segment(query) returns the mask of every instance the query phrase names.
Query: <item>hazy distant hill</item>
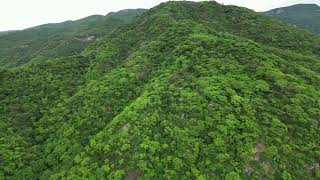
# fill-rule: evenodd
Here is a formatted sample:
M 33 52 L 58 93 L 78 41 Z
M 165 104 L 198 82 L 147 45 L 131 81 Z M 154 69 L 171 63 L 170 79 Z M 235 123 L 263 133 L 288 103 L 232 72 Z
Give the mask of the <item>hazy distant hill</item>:
M 13 31 L 0 31 L 0 36 L 7 35 L 9 33 L 15 32 Z
M 279 19 L 295 25 L 299 27 L 307 29 L 311 31 L 320 33 L 320 8 L 318 5 L 314 4 L 298 4 L 293 6 L 278 8 L 265 12 Z
M 41 61 L 50 58 L 67 57 L 65 56 L 75 55 L 79 53 L 86 47 L 97 39 L 106 35 L 116 28 L 131 21 L 136 16 L 141 14 L 146 10 L 140 9 L 134 9 L 130 10 L 123 10 L 118 12 L 110 13 L 107 16 L 97 15 L 90 16 L 76 21 L 68 21 L 61 23 L 48 24 L 26 29 L 21 31 L 11 32 L 3 32 L 0 36 L 0 66 L 18 66 L 33 61 Z

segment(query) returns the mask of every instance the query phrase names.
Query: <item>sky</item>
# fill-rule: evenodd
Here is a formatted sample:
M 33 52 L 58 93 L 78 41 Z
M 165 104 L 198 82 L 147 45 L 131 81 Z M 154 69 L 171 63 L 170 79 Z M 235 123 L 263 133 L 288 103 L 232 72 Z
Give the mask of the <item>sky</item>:
M 56 23 L 71 20 L 76 20 L 88 16 L 96 14 L 104 15 L 108 13 L 124 9 L 143 8 L 150 8 L 168 0 L 0 0 L 0 31 L 13 30 L 19 30 L 47 23 Z M 264 11 L 279 7 L 291 5 L 299 3 L 311 3 L 320 5 L 320 0 L 216 0 L 218 3 L 229 4 L 245 7 L 259 11 Z M 197 2 L 201 0 L 193 0 Z

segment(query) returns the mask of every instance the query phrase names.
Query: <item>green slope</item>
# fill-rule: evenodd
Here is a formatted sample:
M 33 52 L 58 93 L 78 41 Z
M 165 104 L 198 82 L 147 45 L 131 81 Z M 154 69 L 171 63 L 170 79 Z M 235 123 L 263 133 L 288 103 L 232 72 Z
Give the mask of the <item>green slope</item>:
M 292 6 L 274 9 L 266 12 L 266 13 L 271 15 L 278 19 L 279 19 L 294 25 L 314 32 L 320 33 L 320 8 L 318 5 L 314 4 L 298 4 Z
M 75 21 L 70 21 L 54 24 L 48 24 L 20 31 L 13 32 L 6 35 L 0 36 L 0 66 L 19 66 L 34 61 L 41 61 L 50 58 L 66 57 L 70 55 L 75 55 L 80 53 L 86 47 L 97 39 L 109 34 L 112 30 L 122 25 L 131 21 L 136 16 L 141 14 L 146 10 L 140 9 L 134 9 L 132 10 L 124 10 L 106 15 L 107 16 L 96 15 L 88 17 Z
M 6 131 L 0 132 L 1 149 L 0 177 L 12 179 L 134 179 L 138 177 L 144 179 L 286 179 L 306 178 L 313 179 L 319 178 L 320 100 L 320 56 L 319 52 L 320 36 L 294 28 L 271 18 L 246 9 L 233 6 L 223 6 L 214 2 L 196 2 L 166 2 L 137 17 L 132 23 L 115 30 L 108 36 L 92 44 L 78 56 L 50 60 L 15 68 L 1 68 L 0 73 L 1 116 L 0 127 Z

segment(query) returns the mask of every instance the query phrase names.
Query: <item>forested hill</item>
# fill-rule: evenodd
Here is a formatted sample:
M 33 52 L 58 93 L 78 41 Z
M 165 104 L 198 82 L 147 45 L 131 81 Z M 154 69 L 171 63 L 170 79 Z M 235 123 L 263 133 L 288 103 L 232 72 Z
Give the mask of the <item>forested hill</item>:
M 266 12 L 266 13 L 271 15 L 276 18 L 284 21 L 297 26 L 301 28 L 304 28 L 311 31 L 315 32 L 320 33 L 320 6 L 319 6 L 315 4 L 298 4 L 293 6 L 278 8 L 274 9 Z
M 235 6 L 223 6 L 213 1 L 203 2 L 174 1 L 161 4 L 136 17 L 132 22 L 117 28 L 108 35 L 98 40 L 76 56 L 48 59 L 13 68 L 0 67 L 0 179 L 181 179 L 319 179 L 320 135 L 320 36 L 306 31 L 300 30 L 266 15 Z
M 95 41 L 95 40 L 108 34 L 114 29 L 122 25 L 131 21 L 134 17 L 142 14 L 146 10 L 142 9 L 131 9 L 127 10 L 123 10 L 118 12 L 111 13 L 105 16 L 99 15 L 90 16 L 76 21 L 67 21 L 62 23 L 48 24 L 35 27 L 19 31 L 12 32 L 4 34 L 0 33 L 0 66 L 17 66 L 36 61 L 42 61 L 51 58 L 65 57 L 67 56 L 79 54 L 83 50 L 90 44 Z

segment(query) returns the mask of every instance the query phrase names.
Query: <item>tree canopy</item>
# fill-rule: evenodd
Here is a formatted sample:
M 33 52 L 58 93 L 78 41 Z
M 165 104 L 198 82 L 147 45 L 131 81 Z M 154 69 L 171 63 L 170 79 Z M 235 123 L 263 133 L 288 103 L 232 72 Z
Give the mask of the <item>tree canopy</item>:
M 91 44 L 78 54 L 49 58 L 16 67 L 0 67 L 0 76 L 0 178 L 8 179 L 210 179 L 320 179 L 319 159 L 320 155 L 320 36 L 290 26 L 273 19 L 269 16 L 257 13 L 247 9 L 234 6 L 224 6 L 212 1 L 208 2 L 184 2 L 167 2 L 149 10 Z

